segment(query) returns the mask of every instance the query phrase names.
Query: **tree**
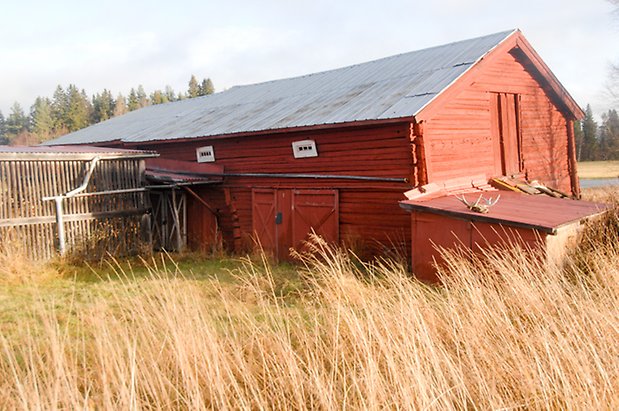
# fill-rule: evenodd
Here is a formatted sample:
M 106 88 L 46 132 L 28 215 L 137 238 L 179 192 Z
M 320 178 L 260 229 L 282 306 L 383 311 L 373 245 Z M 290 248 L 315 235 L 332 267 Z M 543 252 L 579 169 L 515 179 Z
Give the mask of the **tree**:
M 214 86 L 210 78 L 207 78 L 202 81 L 199 92 L 199 95 L 202 96 L 213 94 L 215 91 Z
M 1 111 L 0 112 L 0 145 L 4 145 L 8 144 L 8 140 L 6 126 L 6 121 Z
M 111 92 L 105 88 L 101 94 L 97 93 L 92 99 L 93 112 L 92 116 L 91 123 L 97 123 L 108 119 L 114 116 L 115 102 Z
M 62 132 L 66 131 L 66 125 L 69 107 L 67 94 L 63 88 L 58 84 L 52 98 L 51 108 L 52 116 L 54 124 L 54 129 L 58 132 L 62 133 Z
M 11 140 L 20 133 L 27 130 L 28 126 L 28 119 L 19 103 L 15 102 L 11 108 L 11 113 L 6 121 L 6 125 L 7 133 L 9 140 Z
M 188 84 L 188 90 L 187 92 L 188 98 L 194 98 L 200 95 L 200 87 L 197 81 L 195 75 L 194 77 L 193 73 Z
M 151 94 L 150 98 L 151 104 L 155 105 L 167 103 L 169 101 L 166 94 L 160 90 L 156 90 Z
M 133 111 L 139 108 L 139 102 L 137 94 L 134 88 L 131 88 L 128 98 L 127 103 L 127 107 L 128 111 Z
M 589 104 L 587 104 L 585 112 L 585 117 L 582 122 L 583 141 L 582 148 L 582 154 L 581 156 L 582 160 L 593 160 L 597 159 L 598 152 L 597 148 L 597 124 L 593 117 L 593 113 Z
M 117 96 L 114 107 L 113 115 L 114 117 L 122 115 L 127 113 L 128 111 L 126 100 L 124 96 L 120 93 Z
M 141 83 L 138 87 L 136 92 L 136 96 L 138 104 L 138 108 L 142 108 L 148 106 L 150 103 L 146 93 Z
M 43 97 L 37 97 L 30 109 L 30 119 L 31 131 L 38 137 L 39 141 L 44 141 L 50 138 L 54 133 L 54 120 L 52 114 L 52 104 L 49 98 Z
M 600 146 L 602 155 L 604 160 L 614 160 L 619 159 L 619 116 L 616 110 L 608 110 L 608 112 L 602 115 L 602 124 L 600 127 Z
M 84 90 L 80 91 L 75 85 L 72 84 L 67 87 L 68 109 L 65 125 L 70 132 L 78 130 L 89 125 L 91 116 L 92 108 L 89 100 Z
M 168 85 L 166 85 L 165 90 L 165 94 L 167 101 L 173 102 L 171 101 L 176 101 L 177 99 L 176 95 L 172 87 Z

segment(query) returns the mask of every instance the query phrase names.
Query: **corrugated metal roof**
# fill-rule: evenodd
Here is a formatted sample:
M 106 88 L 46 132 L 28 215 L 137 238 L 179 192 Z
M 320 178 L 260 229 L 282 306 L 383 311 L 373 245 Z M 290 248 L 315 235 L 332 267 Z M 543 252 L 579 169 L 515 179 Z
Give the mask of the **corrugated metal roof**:
M 342 68 L 304 76 L 236 87 L 212 95 L 143 108 L 58 138 L 46 144 L 85 144 L 111 141 L 138 142 L 209 136 L 370 120 L 394 119 L 413 116 L 485 55 L 514 32 L 513 30 L 390 57 Z
M 54 160 L 63 159 L 71 159 L 75 160 L 90 159 L 95 157 L 99 157 L 103 159 L 120 158 L 145 158 L 158 156 L 157 152 L 149 151 L 124 149 L 77 145 L 56 145 L 51 147 L 37 146 L 0 146 L 0 160 L 15 159 L 23 160 L 36 159 L 50 159 Z

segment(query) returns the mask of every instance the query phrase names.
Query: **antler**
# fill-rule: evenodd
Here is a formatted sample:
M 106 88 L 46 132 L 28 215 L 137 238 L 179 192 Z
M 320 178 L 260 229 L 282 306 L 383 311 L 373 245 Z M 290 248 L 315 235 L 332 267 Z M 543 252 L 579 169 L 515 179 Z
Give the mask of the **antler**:
M 490 198 L 488 199 L 484 199 L 482 194 L 481 193 L 477 200 L 473 203 L 469 203 L 463 195 L 460 197 L 456 196 L 456 198 L 464 204 L 465 204 L 468 209 L 475 212 L 482 213 L 488 213 L 490 208 L 491 207 L 497 204 L 500 198 L 500 194 L 494 199 Z M 479 204 L 483 200 L 484 200 L 485 204 Z
M 478 198 L 474 204 L 473 207 L 477 207 L 479 206 L 479 202 L 483 199 L 483 192 Z
M 456 196 L 456 198 L 464 204 L 469 208 L 471 208 L 473 205 L 468 202 L 465 198 L 463 194 L 461 197 Z
M 493 206 L 497 204 L 500 198 L 500 194 L 493 200 L 492 198 L 486 199 L 487 206 L 489 207 Z

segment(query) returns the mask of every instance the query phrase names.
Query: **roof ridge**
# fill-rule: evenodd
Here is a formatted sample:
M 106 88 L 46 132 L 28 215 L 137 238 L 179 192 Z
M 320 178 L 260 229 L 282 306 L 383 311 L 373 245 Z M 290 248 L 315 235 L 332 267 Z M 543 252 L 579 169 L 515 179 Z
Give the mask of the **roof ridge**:
M 496 36 L 503 33 L 505 38 L 519 29 L 512 29 L 510 30 L 502 31 L 477 37 L 470 38 L 424 48 L 396 54 L 382 57 L 367 61 L 352 64 L 316 72 L 276 79 L 251 83 L 236 85 L 231 87 L 223 92 L 241 88 L 268 84 L 271 83 L 280 82 L 318 76 L 334 72 L 385 61 L 385 60 L 394 59 L 426 51 L 430 51 L 469 42 L 477 41 L 486 38 Z
M 227 90 L 210 95 L 158 105 L 148 106 L 74 132 L 51 141 L 46 144 L 69 144 L 100 143 L 119 140 L 135 142 L 224 135 L 329 124 L 351 123 L 360 121 L 402 118 L 413 116 L 432 99 L 489 52 L 512 35 L 515 29 L 453 42 L 316 73 L 233 87 Z

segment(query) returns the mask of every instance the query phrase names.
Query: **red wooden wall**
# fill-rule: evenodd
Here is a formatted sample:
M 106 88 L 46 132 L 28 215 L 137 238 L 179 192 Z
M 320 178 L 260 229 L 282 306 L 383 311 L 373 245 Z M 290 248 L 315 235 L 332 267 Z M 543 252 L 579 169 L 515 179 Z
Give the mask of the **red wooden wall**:
M 520 169 L 530 179 L 536 179 L 567 192 L 571 191 L 568 163 L 568 122 L 558 107 L 561 103 L 553 100 L 546 91 L 517 51 L 490 54 L 466 76 L 440 96 L 443 102 L 431 104 L 422 123 L 412 127 L 412 117 L 397 123 L 326 128 L 307 131 L 266 132 L 233 137 L 198 138 L 182 141 L 144 143 L 134 148 L 158 151 L 163 158 L 194 161 L 197 147 L 213 145 L 217 164 L 224 166 L 227 173 L 304 173 L 406 178 L 412 183 L 245 177 L 226 177 L 223 184 L 196 188 L 196 192 L 216 211 L 217 224 L 226 247 L 236 251 L 249 251 L 253 246 L 254 214 L 266 210 L 268 205 L 257 211 L 253 207 L 256 190 L 261 193 L 278 192 L 285 196 L 293 190 L 337 190 L 338 208 L 336 238 L 366 256 L 392 250 L 408 256 L 411 238 L 410 215 L 399 207 L 398 201 L 403 199 L 403 193 L 417 181 L 432 182 L 480 174 L 494 176 Z M 215 237 L 212 229 L 214 217 L 189 198 L 190 245 L 201 249 Z M 290 143 L 311 138 L 316 142 L 319 156 L 315 158 L 294 159 Z M 422 134 L 421 144 L 415 148 L 411 142 L 413 131 L 416 136 Z M 507 150 L 499 140 L 510 142 Z
M 529 179 L 536 179 L 567 192 L 571 192 L 569 175 L 567 146 L 568 140 L 566 119 L 555 103 L 544 90 L 533 74 L 529 72 L 514 53 L 497 53 L 481 63 L 477 73 L 469 84 L 458 85 L 460 91 L 429 119 L 425 121 L 424 132 L 429 182 L 462 176 L 465 170 L 470 176 L 474 174 L 501 175 L 500 155 L 495 133 L 498 127 L 496 115 L 492 110 L 493 100 L 499 92 L 520 95 L 521 158 L 523 169 Z
M 192 141 L 142 144 L 138 148 L 156 150 L 164 158 L 195 161 L 195 148 L 207 145 L 213 145 L 217 164 L 223 165 L 226 173 L 304 173 L 409 178 L 413 175 L 409 122 L 368 127 L 347 128 L 306 132 L 279 133 L 228 138 L 196 139 Z M 388 249 L 408 256 L 410 247 L 410 215 L 399 207 L 398 202 L 404 198 L 403 193 L 410 188 L 410 184 L 389 182 L 239 177 L 226 177 L 222 185 L 205 186 L 194 190 L 214 208 L 219 211 L 219 223 L 226 246 L 231 250 L 246 251 L 253 247 L 252 189 L 337 189 L 339 199 L 339 240 L 368 257 Z M 194 237 L 201 237 L 204 243 L 212 236 L 207 228 L 203 228 L 201 206 L 192 203 L 189 197 L 188 217 L 191 228 L 189 241 L 194 248 L 201 243 Z M 310 138 L 316 141 L 319 157 L 295 159 L 292 153 L 291 142 Z
M 465 251 L 469 250 L 473 252 L 483 254 L 483 250 L 490 245 L 497 246 L 509 244 L 517 244 L 526 250 L 537 250 L 545 247 L 545 241 L 547 234 L 534 229 L 508 227 L 497 224 L 476 221 L 476 222 L 420 211 L 413 211 L 411 220 L 412 242 L 413 251 L 411 260 L 412 270 L 418 278 L 430 282 L 438 281 L 436 267 L 445 263 L 438 248 L 454 251 L 458 250 Z

